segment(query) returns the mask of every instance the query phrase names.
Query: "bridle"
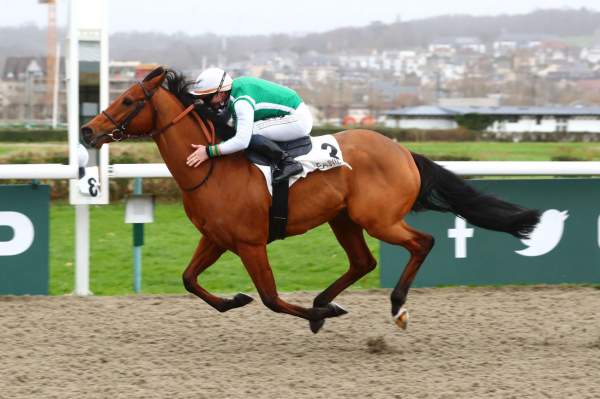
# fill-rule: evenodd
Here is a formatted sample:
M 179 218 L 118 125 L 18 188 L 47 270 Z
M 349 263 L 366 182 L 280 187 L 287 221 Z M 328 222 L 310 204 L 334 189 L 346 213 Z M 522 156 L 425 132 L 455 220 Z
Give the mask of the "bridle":
M 153 127 L 156 127 L 157 111 L 152 101 L 152 97 L 157 90 L 156 88 L 149 92 L 141 82 L 136 82 L 142 89 L 144 93 L 144 98 L 136 102 L 135 108 L 128 114 L 120 124 L 110 115 L 103 109 L 102 113 L 115 127 L 111 133 L 105 134 L 116 142 L 126 139 L 145 137 L 152 137 L 159 133 L 149 132 L 151 133 L 140 135 L 131 135 L 125 132 L 129 124 L 142 110 L 148 101 L 152 105 L 153 115 Z
M 137 82 L 144 92 L 144 98 L 136 101 L 135 108 L 119 123 L 103 109 L 102 113 L 115 127 L 111 133 L 106 133 L 98 137 L 107 136 L 114 142 L 119 142 L 128 139 L 135 139 L 153 137 L 157 136 L 164 132 L 176 124 L 191 112 L 194 108 L 194 104 L 190 105 L 170 122 L 166 125 L 160 128 L 156 128 L 158 113 L 154 104 L 152 98 L 158 89 L 156 88 L 149 91 L 142 82 Z M 147 102 L 152 106 L 153 118 L 153 130 L 147 133 L 133 135 L 126 132 L 128 126 L 132 121 L 142 110 L 146 105 Z M 208 119 L 206 124 L 197 114 L 191 114 L 200 125 L 209 146 L 215 143 L 215 131 L 214 126 Z M 214 167 L 214 158 L 210 158 L 210 165 L 207 174 L 200 183 L 190 188 L 184 188 L 185 191 L 193 191 L 203 185 L 209 179 Z

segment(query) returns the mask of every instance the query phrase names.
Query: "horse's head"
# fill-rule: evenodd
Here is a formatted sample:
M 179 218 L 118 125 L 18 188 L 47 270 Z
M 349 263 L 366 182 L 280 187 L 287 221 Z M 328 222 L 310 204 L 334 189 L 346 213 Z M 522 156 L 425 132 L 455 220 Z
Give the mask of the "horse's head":
M 109 107 L 81 128 L 81 133 L 85 142 L 94 147 L 99 148 L 105 143 L 122 140 L 127 138 L 149 136 L 156 127 L 157 111 L 152 101 L 152 97 L 164 80 L 166 75 L 166 69 L 159 67 L 147 75 L 144 80 L 133 85 L 112 102 Z

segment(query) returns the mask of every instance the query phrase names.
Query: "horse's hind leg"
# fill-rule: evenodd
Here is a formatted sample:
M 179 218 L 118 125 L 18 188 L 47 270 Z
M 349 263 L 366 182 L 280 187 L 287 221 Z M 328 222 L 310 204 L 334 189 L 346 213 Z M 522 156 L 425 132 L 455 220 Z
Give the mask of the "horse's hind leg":
M 349 269 L 314 299 L 313 306 L 318 307 L 325 307 L 341 292 L 367 274 L 375 268 L 377 263 L 375 259 L 372 255 L 365 241 L 363 234 L 363 228 L 351 220 L 345 210 L 332 219 L 329 223 L 338 241 L 344 249 L 349 259 Z M 311 330 L 316 333 L 323 326 L 324 320 L 313 322 L 311 320 Z
M 431 235 L 420 232 L 412 228 L 403 221 L 401 221 L 391 226 L 385 227 L 378 226 L 377 228 L 368 230 L 371 235 L 375 237 L 391 244 L 401 245 L 407 249 L 410 254 L 410 258 L 397 284 L 393 290 L 391 295 L 392 309 L 392 314 L 398 326 L 405 329 L 408 321 L 408 313 L 403 307 L 406 301 L 408 291 L 421 265 L 430 251 L 434 244 L 434 239 Z
M 200 286 L 197 280 L 200 273 L 216 262 L 221 255 L 226 251 L 217 245 L 206 237 L 202 237 L 198 246 L 188 266 L 183 274 L 183 280 L 185 288 L 190 292 L 201 298 L 210 305 L 221 312 L 246 305 L 252 301 L 252 298 L 244 294 L 239 293 L 232 299 L 218 297 L 210 293 Z
M 317 321 L 325 318 L 341 316 L 347 312 L 333 304 L 322 307 L 305 308 L 300 306 L 288 303 L 279 297 L 271 268 L 268 261 L 266 245 L 247 245 L 241 244 L 237 246 L 237 251 L 253 282 L 256 287 L 263 302 L 268 308 L 276 312 L 289 314 L 309 320 Z

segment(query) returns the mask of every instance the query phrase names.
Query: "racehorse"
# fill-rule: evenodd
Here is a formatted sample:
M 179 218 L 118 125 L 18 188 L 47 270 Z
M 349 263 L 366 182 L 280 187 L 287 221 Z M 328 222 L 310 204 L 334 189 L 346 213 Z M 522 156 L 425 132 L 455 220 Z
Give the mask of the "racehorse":
M 292 186 L 289 193 L 289 215 L 286 236 L 298 235 L 327 222 L 349 258 L 349 269 L 315 298 L 312 307 L 304 307 L 284 301 L 279 296 L 267 255 L 270 195 L 260 171 L 241 152 L 207 161 L 197 168 L 188 167 L 185 162 L 193 143 L 207 145 L 215 140 L 214 133 L 227 130 L 227 125 L 207 109 L 193 112 L 193 102 L 185 90 L 186 82 L 183 76 L 172 70 L 159 67 L 147 75 L 143 81 L 133 85 L 110 104 L 108 108 L 80 129 L 84 140 L 98 149 L 105 143 L 138 137 L 152 137 L 181 192 L 186 215 L 202 235 L 190 262 L 182 275 L 185 288 L 221 312 L 246 305 L 253 299 L 241 293 L 231 298 L 223 298 L 209 293 L 198 282 L 199 275 L 214 263 L 228 249 L 240 257 L 263 302 L 269 309 L 307 319 L 314 334 L 322 327 L 326 318 L 341 316 L 347 312 L 332 301 L 342 291 L 374 269 L 376 262 L 365 242 L 363 232 L 387 243 L 404 246 L 411 255 L 391 295 L 391 312 L 397 326 L 406 328 L 409 314 L 404 307 L 409 289 L 421 265 L 434 245 L 433 236 L 410 227 L 403 219 L 410 211 L 431 210 L 453 213 L 479 227 L 508 233 L 520 238 L 527 237 L 539 221 L 539 212 L 521 207 L 477 191 L 459 177 L 423 156 L 409 151 L 403 146 L 376 132 L 367 130 L 349 130 L 335 134 L 345 161 L 351 166 L 313 172 Z

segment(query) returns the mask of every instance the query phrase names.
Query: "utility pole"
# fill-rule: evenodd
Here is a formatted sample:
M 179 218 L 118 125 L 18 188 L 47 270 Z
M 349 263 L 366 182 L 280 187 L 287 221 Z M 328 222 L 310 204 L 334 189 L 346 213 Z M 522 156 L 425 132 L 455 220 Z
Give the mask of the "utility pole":
M 54 110 L 55 86 L 57 84 L 56 73 L 56 67 L 58 61 L 56 57 L 57 47 L 56 11 L 56 0 L 38 0 L 38 3 L 43 4 L 47 4 L 48 8 L 47 44 L 46 71 L 46 104 L 48 110 Z

